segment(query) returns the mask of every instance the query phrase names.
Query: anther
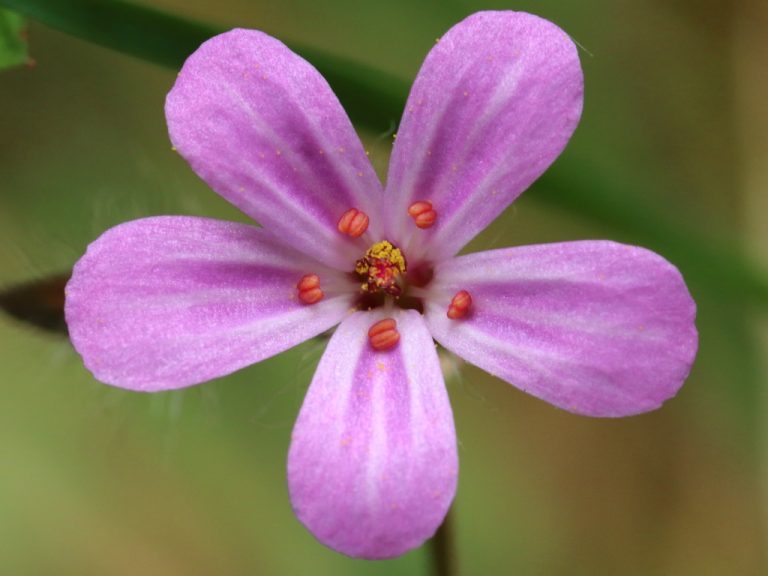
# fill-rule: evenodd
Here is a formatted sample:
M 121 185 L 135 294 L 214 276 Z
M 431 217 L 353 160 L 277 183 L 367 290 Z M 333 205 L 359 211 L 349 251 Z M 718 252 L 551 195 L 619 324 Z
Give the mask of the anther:
M 371 346 L 378 351 L 383 351 L 388 350 L 396 346 L 399 341 L 400 337 L 399 333 L 396 328 L 397 324 L 395 320 L 391 318 L 387 318 L 374 324 L 368 331 L 368 335 Z
M 448 309 L 447 314 L 448 318 L 453 319 L 460 319 L 467 315 L 472 304 L 472 299 L 469 293 L 465 290 L 461 290 L 453 297 Z
M 320 278 L 315 274 L 308 274 L 303 276 L 296 286 L 298 291 L 298 297 L 303 303 L 311 305 L 319 301 L 324 297 L 324 293 L 320 288 Z
M 339 221 L 337 226 L 339 231 L 354 238 L 361 236 L 367 230 L 369 222 L 369 218 L 365 213 L 354 208 L 351 208 L 344 213 Z
M 433 208 L 431 203 L 427 201 L 416 201 L 408 209 L 408 213 L 414 220 L 417 227 L 423 229 L 431 227 L 435 222 L 437 218 L 437 213 Z

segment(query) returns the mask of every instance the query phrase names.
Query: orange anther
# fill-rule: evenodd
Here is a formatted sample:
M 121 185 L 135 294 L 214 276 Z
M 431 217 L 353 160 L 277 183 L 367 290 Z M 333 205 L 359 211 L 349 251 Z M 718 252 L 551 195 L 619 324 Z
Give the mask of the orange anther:
M 421 213 L 432 210 L 432 204 L 427 201 L 417 201 L 408 208 L 408 212 L 410 216 L 415 217 Z
M 351 208 L 344 213 L 338 223 L 338 230 L 342 233 L 350 236 L 356 238 L 362 235 L 367 230 L 369 222 L 369 218 L 365 213 L 354 208 Z
M 433 208 L 431 203 L 427 201 L 417 201 L 408 208 L 408 213 L 414 220 L 417 227 L 424 229 L 431 227 L 435 222 L 437 218 L 437 213 Z
M 469 293 L 465 290 L 460 290 L 453 298 L 447 312 L 447 316 L 451 319 L 460 319 L 467 315 L 472 304 L 472 299 Z
M 320 288 L 315 288 L 313 289 L 299 292 L 299 299 L 306 304 L 310 305 L 315 303 L 323 299 L 324 294 Z
M 399 342 L 400 336 L 396 328 L 397 322 L 391 318 L 387 318 L 376 323 L 369 329 L 368 334 L 369 340 L 373 348 L 378 351 L 383 351 L 393 348 Z
M 313 304 L 321 300 L 324 296 L 324 294 L 320 288 L 320 278 L 315 274 L 308 274 L 303 276 L 296 286 L 298 290 L 298 296 L 300 300 L 306 304 Z
M 435 222 L 437 218 L 437 214 L 434 210 L 430 210 L 420 214 L 414 218 L 416 226 L 419 228 L 424 229 L 431 227 Z
M 304 291 L 319 287 L 320 283 L 319 275 L 313 274 L 308 274 L 303 276 L 297 285 L 297 289 L 300 291 Z

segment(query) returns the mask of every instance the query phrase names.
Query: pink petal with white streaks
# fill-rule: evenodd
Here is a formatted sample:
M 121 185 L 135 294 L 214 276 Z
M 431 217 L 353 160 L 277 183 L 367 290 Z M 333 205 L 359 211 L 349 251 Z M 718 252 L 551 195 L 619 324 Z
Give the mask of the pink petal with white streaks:
M 396 556 L 420 545 L 433 534 L 443 521 L 455 493 L 458 468 L 455 434 L 451 410 L 433 341 L 420 315 L 414 311 L 398 311 L 391 314 L 397 321 L 401 340 L 395 348 L 379 353 L 370 346 L 367 334 L 369 327 L 384 315 L 380 312 L 359 312 L 346 319 L 335 332 L 315 374 L 294 429 L 288 462 L 288 477 L 291 500 L 298 517 L 322 543 L 347 555 L 368 558 L 386 558 Z
M 184 387 L 225 375 L 285 350 L 332 327 L 344 317 L 350 304 L 349 296 L 329 297 L 310 307 L 297 300 L 296 284 L 304 274 L 314 272 L 329 280 L 335 273 L 277 243 L 267 232 L 252 226 L 193 217 L 156 217 L 128 222 L 111 229 L 91 244 L 76 266 L 66 289 L 66 319 L 73 344 L 94 376 L 103 382 L 128 389 L 154 391 Z
M 425 318 L 436 340 L 459 356 L 523 390 L 567 410 L 594 416 L 622 416 L 653 410 L 675 394 L 687 376 L 696 353 L 698 340 L 695 324 L 695 305 L 676 267 L 649 250 L 603 241 L 587 241 L 503 249 L 462 256 L 439 266 L 433 290 L 442 295 L 429 303 Z M 452 321 L 446 315 L 451 295 L 462 289 L 470 292 L 473 303 L 468 317 Z
M 277 40 L 261 32 L 237 29 L 210 39 L 188 58 L 167 98 L 165 110 L 171 139 L 175 147 L 200 177 L 216 191 L 266 228 L 280 235 L 286 243 L 329 265 L 344 268 L 357 257 L 360 248 L 336 231 L 337 223 L 347 209 L 356 208 L 372 215 L 377 212 L 381 196 L 381 185 L 347 116 L 330 87 L 316 69 Z M 372 218 L 371 233 L 375 235 L 379 221 Z
M 520 12 L 480 12 L 469 17 L 449 30 L 429 53 L 413 85 L 394 146 L 387 182 L 387 194 L 392 203 L 388 233 L 403 236 L 402 221 L 420 238 L 411 254 L 418 256 L 427 249 L 433 259 L 453 255 L 492 221 L 535 180 L 541 175 L 563 150 L 580 120 L 583 97 L 583 77 L 576 47 L 567 34 L 554 24 L 536 16 Z M 417 200 L 431 201 L 439 217 L 429 230 L 417 231 L 407 216 L 408 205 Z

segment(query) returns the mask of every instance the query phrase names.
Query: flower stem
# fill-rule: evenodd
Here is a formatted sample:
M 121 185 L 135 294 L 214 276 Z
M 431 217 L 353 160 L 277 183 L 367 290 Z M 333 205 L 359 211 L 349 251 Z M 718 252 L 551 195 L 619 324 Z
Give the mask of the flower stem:
M 429 543 L 429 547 L 432 559 L 432 572 L 433 576 L 457 576 L 458 572 L 456 568 L 455 553 L 453 543 L 453 523 L 450 509 L 443 522 Z

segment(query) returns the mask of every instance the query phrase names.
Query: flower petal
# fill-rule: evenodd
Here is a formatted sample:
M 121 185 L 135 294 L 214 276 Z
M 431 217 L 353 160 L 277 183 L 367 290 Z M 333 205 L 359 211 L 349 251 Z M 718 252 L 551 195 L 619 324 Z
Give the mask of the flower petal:
M 695 305 L 677 269 L 658 255 L 641 248 L 601 241 L 586 241 L 505 249 L 473 254 L 447 261 L 436 270 L 435 292 L 443 295 L 427 305 L 427 322 L 434 337 L 447 348 L 472 363 L 530 393 L 568 411 L 595 416 L 621 416 L 653 410 L 677 392 L 690 370 L 697 348 Z M 473 303 L 469 316 L 456 321 L 445 316 L 452 294 L 463 289 L 469 291 Z
M 324 544 L 350 556 L 370 558 L 393 557 L 419 545 L 432 536 L 443 520 L 455 493 L 458 466 L 455 434 L 451 410 L 433 341 L 420 315 L 414 311 L 394 312 L 401 338 L 397 347 L 385 352 L 377 352 L 368 344 L 368 328 L 383 317 L 383 313 L 357 312 L 339 326 L 321 360 L 295 426 L 288 461 L 288 478 L 292 504 L 300 520 Z
M 142 391 L 155 391 L 182 387 L 221 376 L 278 353 L 324 331 L 341 320 L 350 304 L 348 297 L 327 298 L 309 307 L 297 301 L 296 284 L 305 273 L 317 273 L 323 277 L 327 272 L 271 239 L 267 232 L 252 226 L 191 217 L 159 217 L 132 221 L 110 229 L 95 241 L 76 265 L 66 289 L 66 319 L 73 344 L 94 376 L 105 383 Z
M 210 39 L 188 58 L 167 98 L 165 110 L 171 139 L 175 147 L 200 177 L 218 193 L 279 236 L 288 244 L 330 265 L 345 266 L 360 252 L 335 229 L 344 211 L 354 207 L 371 215 L 380 200 L 381 185 L 348 118 L 330 87 L 316 69 L 277 40 L 259 31 L 237 29 Z M 378 221 L 372 218 L 371 230 L 375 231 Z M 350 255 L 348 259 L 340 259 L 346 248 Z
M 436 258 L 453 255 L 494 219 L 556 159 L 570 138 L 580 118 L 583 98 L 583 77 L 575 45 L 563 31 L 552 23 L 533 15 L 517 12 L 480 12 L 469 17 L 449 30 L 429 53 L 412 88 L 394 146 L 387 183 L 387 197 L 392 198 L 393 214 L 389 234 L 402 236 L 402 221 L 414 232 L 416 228 L 407 216 L 407 208 L 413 201 L 430 200 L 439 217 L 432 228 L 418 232 L 419 243 L 408 254 L 424 247 L 423 239 L 429 239 L 430 255 Z

